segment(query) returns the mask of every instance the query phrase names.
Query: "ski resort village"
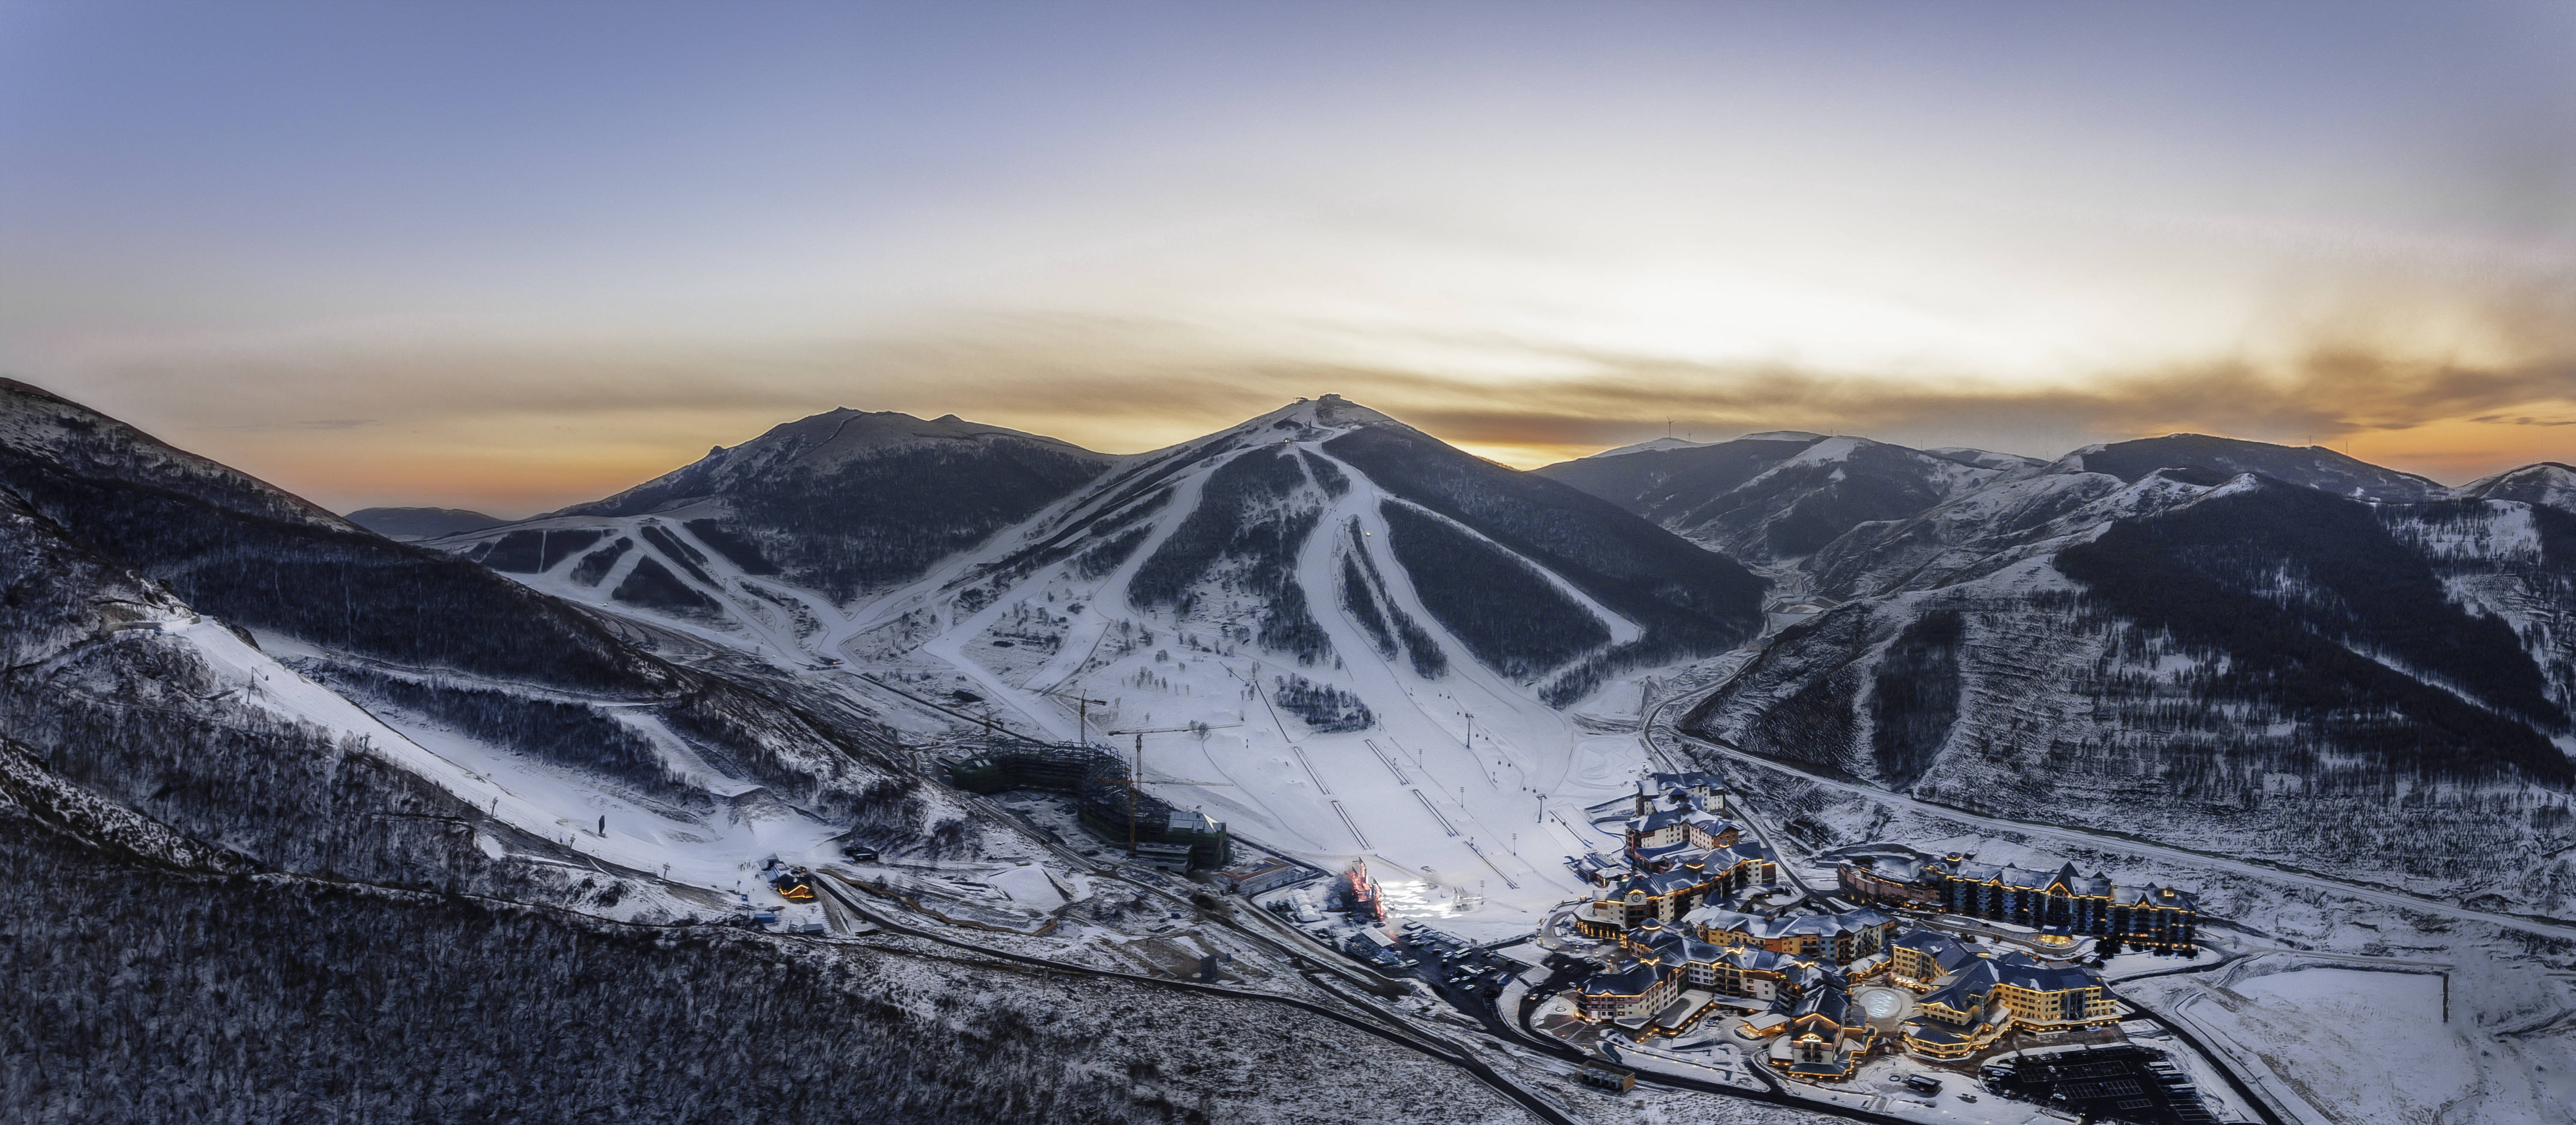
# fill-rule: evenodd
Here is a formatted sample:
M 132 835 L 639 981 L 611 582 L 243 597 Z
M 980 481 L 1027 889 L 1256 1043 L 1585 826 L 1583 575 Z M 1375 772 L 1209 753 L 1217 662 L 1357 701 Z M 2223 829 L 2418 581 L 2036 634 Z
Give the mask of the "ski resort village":
M 1780 431 L 1723 443 L 1657 442 L 1526 473 L 1464 454 L 1384 414 L 1326 395 L 1157 452 L 1116 457 L 973 421 L 840 410 L 796 421 L 609 498 L 520 521 L 451 526 L 425 516 L 381 537 L 59 398 L 0 386 L 21 556 L 98 620 L 34 637 L 12 667 L 68 670 L 11 699 L 27 715 L 90 699 L 73 719 L 19 722 L 1 762 L 11 797 L 155 863 L 375 870 L 405 895 L 508 898 L 635 934 L 636 966 L 737 947 L 760 968 L 689 975 L 638 1028 L 760 1013 L 744 1059 L 861 1040 L 976 1119 L 1233 1121 L 2159 1123 L 2565 1122 L 2576 1090 L 2576 902 L 2563 757 L 2543 732 L 2570 682 L 2534 672 L 2478 708 L 2323 641 L 2382 628 L 2366 615 L 2311 629 L 2223 580 L 2319 572 L 2242 558 L 2320 543 L 2419 621 L 2477 603 L 2482 665 L 2437 645 L 2398 660 L 2446 684 L 2553 645 L 2555 493 L 2455 494 L 2318 451 L 2183 437 L 2076 451 L 2058 462 Z M 112 492 L 202 523 L 192 539 L 308 560 L 335 606 L 382 600 L 417 632 L 363 634 L 275 603 L 274 583 L 165 559 L 166 581 L 108 569 L 72 530 L 150 560 L 173 546 L 82 515 Z M 206 795 L 275 791 L 346 803 L 360 769 L 403 797 L 254 832 Z M 170 714 L 228 734 L 226 757 L 174 751 L 118 774 L 91 756 L 145 746 Z M 2173 551 L 2206 540 L 2238 552 L 2212 579 Z M 182 669 L 175 693 L 135 686 L 129 668 Z M 361 916 L 361 904 L 293 912 L 303 929 Z M 1018 1067 L 1006 1093 L 977 1076 Z
M 1326 396 L 1162 452 L 1101 465 L 1083 450 L 969 423 L 842 412 L 805 420 L 595 506 L 434 541 L 542 591 L 595 606 L 663 647 L 756 657 L 864 706 L 936 789 L 902 798 L 935 806 L 927 849 L 878 831 L 777 853 L 814 871 L 817 915 L 837 926 L 924 927 L 985 951 L 1330 1004 L 1480 1063 L 1525 1097 L 1599 1118 L 1601 1098 L 1745 1101 L 1867 1121 L 2335 1121 L 2340 1090 L 2393 1082 L 2384 1050 L 2424 1029 L 2423 1066 L 2461 1091 L 2491 1087 L 2493 1047 L 2556 1049 L 2466 1028 L 2446 1005 L 2453 922 L 2512 918 L 2509 907 L 2420 917 L 2411 898 L 2365 897 L 2379 941 L 2339 952 L 2320 940 L 2347 887 L 2215 853 L 1975 816 L 1904 794 L 1845 759 L 1751 749 L 1825 692 L 1861 695 L 1880 742 L 1926 718 L 1897 710 L 1907 699 L 1960 692 L 1955 621 L 1934 601 L 1905 602 L 1874 674 L 1769 687 L 1788 644 L 1881 607 L 1832 608 L 1806 563 L 1745 548 L 1757 570 L 1594 506 L 1579 492 L 1468 459 L 1373 411 Z M 2119 478 L 1970 451 L 1921 452 L 1809 434 L 1758 434 L 1725 446 L 1656 445 L 1572 463 L 1564 481 L 1712 450 L 1752 463 L 1736 475 L 1784 489 L 1890 477 L 1980 515 L 1998 490 L 2058 490 L 2060 541 L 2025 532 L 1988 555 L 1979 597 L 2026 597 L 2066 583 L 2039 563 L 2112 514 L 2219 501 L 2239 481 L 2174 473 Z M 955 494 L 971 500 L 1007 477 L 1080 482 L 1001 533 L 942 544 L 785 536 L 752 514 L 894 458 L 961 458 L 991 458 Z M 2255 1044 L 2244 988 L 2358 986 L 2305 1009 L 2316 1057 Z M 916 558 L 920 570 L 890 583 L 863 569 Z

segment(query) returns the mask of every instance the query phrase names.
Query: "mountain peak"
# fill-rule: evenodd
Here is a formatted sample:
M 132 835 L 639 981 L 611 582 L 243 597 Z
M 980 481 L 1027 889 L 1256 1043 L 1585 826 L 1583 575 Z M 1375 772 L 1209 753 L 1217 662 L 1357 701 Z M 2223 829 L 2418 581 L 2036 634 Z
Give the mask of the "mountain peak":
M 1637 453 L 1696 448 L 1711 444 L 1667 436 L 1605 450 L 1589 455 L 1586 459 L 1612 457 Z
M 2458 498 L 2519 501 L 2576 511 L 2576 467 L 2556 462 L 2539 462 L 2482 478 L 2453 490 Z
M 1296 431 L 1301 441 L 1370 425 L 1401 424 L 1386 414 L 1352 402 L 1337 394 L 1328 393 L 1316 398 L 1302 398 L 1194 441 L 1203 441 L 1224 435 L 1255 436 L 1267 431 Z
M 2091 446 L 2076 450 L 2054 464 L 2054 470 L 2105 473 L 2130 484 L 2159 469 L 2194 469 L 2231 475 L 2253 471 L 2292 484 L 2344 496 L 2378 502 L 2419 502 L 2443 496 L 2451 491 L 2429 479 L 2367 463 L 2319 446 L 2297 447 L 2201 434 L 2177 434 Z

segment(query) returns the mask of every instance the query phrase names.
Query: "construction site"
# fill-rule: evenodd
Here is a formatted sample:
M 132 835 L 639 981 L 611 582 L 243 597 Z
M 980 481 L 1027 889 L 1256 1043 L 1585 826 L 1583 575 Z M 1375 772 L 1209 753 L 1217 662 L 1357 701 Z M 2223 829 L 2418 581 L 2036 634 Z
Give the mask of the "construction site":
M 1125 849 L 1137 862 L 1176 871 L 1215 870 L 1231 862 L 1232 849 L 1226 826 L 1195 811 L 1177 808 L 1136 785 L 1136 769 L 1114 751 L 1097 746 L 997 737 L 967 755 L 941 758 L 954 787 L 986 796 L 1018 788 L 1071 795 L 1081 826 L 1106 844 Z

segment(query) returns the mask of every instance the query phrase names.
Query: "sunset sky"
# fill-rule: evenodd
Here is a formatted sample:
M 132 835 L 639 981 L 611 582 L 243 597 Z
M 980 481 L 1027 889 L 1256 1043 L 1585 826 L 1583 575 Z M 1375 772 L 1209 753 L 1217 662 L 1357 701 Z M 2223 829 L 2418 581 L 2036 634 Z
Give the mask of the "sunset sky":
M 696 4 L 0 3 L 0 368 L 335 507 L 433 503 L 517 515 L 611 492 L 793 418 L 836 406 L 966 416 L 1124 453 L 1165 445 L 1300 397 L 1337 391 L 1490 457 L 1527 467 L 1673 431 L 1706 439 L 1787 427 L 2052 456 L 2086 442 L 2186 430 L 2329 446 L 2452 483 L 2528 461 L 2576 459 L 2576 5 L 2552 4 Z

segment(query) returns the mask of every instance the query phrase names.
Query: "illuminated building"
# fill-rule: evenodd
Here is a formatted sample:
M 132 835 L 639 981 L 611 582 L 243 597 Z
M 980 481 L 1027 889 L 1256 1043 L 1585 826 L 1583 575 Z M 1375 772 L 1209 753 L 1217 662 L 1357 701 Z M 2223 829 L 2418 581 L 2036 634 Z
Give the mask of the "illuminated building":
M 1920 907 L 2076 936 L 2111 937 L 2136 948 L 2179 951 L 2191 947 L 2197 934 L 2198 906 L 2194 894 L 2166 886 L 2119 887 L 2102 874 L 2080 875 L 2070 862 L 2053 871 L 1969 862 L 1963 855 L 1912 863 L 1880 856 L 1845 862 L 1839 868 L 1839 883 L 1848 896 L 1865 900 Z
M 1897 924 L 1893 918 L 1871 907 L 1837 914 L 1764 917 L 1711 906 L 1692 911 L 1684 920 L 1705 940 L 1718 944 L 1754 947 L 1844 967 L 1885 954 L 1894 938 Z
M 2022 953 L 1976 954 L 1965 966 L 1938 982 L 1919 1002 L 1919 1018 L 1906 1024 L 1903 1033 L 1906 1050 L 1927 1058 L 1958 1060 L 1985 1048 L 2010 1030 L 2049 1032 L 2115 1024 L 2126 1012 L 2104 989 L 2098 977 L 2086 968 L 2048 966 Z

